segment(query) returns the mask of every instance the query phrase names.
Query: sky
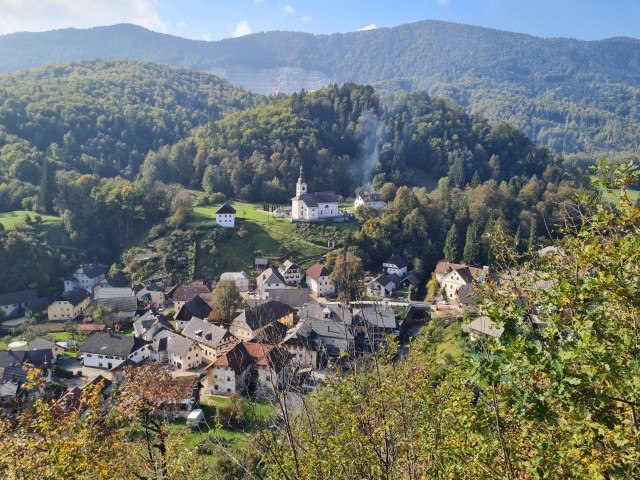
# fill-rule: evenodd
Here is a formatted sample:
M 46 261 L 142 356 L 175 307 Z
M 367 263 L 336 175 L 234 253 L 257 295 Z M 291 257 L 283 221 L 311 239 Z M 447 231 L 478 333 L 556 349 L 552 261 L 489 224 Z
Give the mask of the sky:
M 43 31 L 70 27 L 83 28 L 121 23 L 134 23 L 155 31 L 193 39 L 212 41 L 265 31 L 282 30 L 327 34 L 395 26 L 422 20 L 442 20 L 529 34 L 541 37 L 567 37 L 588 40 L 594 40 L 617 36 L 640 38 L 640 0 L 179 0 L 0 0 L 0 35 L 21 31 Z

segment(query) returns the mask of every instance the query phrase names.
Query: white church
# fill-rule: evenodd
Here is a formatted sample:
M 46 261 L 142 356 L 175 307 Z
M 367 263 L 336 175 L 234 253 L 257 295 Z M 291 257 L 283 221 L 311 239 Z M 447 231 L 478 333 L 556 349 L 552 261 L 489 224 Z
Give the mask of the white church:
M 312 194 L 307 193 L 307 185 L 305 180 L 303 167 L 301 165 L 299 178 L 296 187 L 296 197 L 292 198 L 292 205 L 291 218 L 292 222 L 310 222 L 321 221 L 339 217 L 339 197 L 333 192 L 320 192 Z

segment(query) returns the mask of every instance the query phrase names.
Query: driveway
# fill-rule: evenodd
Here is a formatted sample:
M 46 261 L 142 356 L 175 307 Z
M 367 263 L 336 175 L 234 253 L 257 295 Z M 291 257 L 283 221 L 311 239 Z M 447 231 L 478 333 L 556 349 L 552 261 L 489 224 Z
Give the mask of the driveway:
M 112 380 L 112 375 L 108 370 L 83 366 L 79 360 L 64 356 L 66 357 L 55 364 L 60 368 L 66 371 L 72 372 L 75 376 L 71 379 L 67 379 L 67 384 L 71 386 L 82 386 L 82 382 L 89 383 L 98 376 L 101 375 L 106 378 Z M 80 378 L 76 375 L 80 372 Z

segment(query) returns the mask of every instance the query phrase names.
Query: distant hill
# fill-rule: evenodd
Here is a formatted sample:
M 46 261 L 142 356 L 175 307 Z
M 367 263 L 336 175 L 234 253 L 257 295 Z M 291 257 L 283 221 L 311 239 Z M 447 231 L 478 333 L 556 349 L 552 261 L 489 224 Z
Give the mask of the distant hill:
M 149 151 L 170 145 L 187 136 L 193 128 L 221 118 L 229 112 L 240 110 L 264 101 L 261 96 L 241 90 L 218 77 L 202 72 L 137 61 L 113 60 L 74 62 L 0 76 L 0 212 L 20 207 L 20 197 L 25 196 L 31 185 L 39 185 L 44 157 L 54 162 L 54 166 L 102 176 L 122 175 L 133 178 Z M 25 195 L 17 193 L 26 188 Z M 20 182 L 9 186 L 9 182 Z
M 114 57 L 145 60 L 203 70 L 222 76 L 232 83 L 259 93 L 288 92 L 317 89 L 331 82 L 349 82 L 372 83 L 382 94 L 420 89 L 452 98 L 473 112 L 482 114 L 495 123 L 501 120 L 511 122 L 533 139 L 557 152 L 616 152 L 635 151 L 640 144 L 640 108 L 640 40 L 628 38 L 614 38 L 601 41 L 581 41 L 569 39 L 543 39 L 521 34 L 437 21 L 425 21 L 392 28 L 326 36 L 287 32 L 268 32 L 214 42 L 195 41 L 153 32 L 133 25 L 120 25 L 83 30 L 69 29 L 40 33 L 18 33 L 0 37 L 0 72 L 20 70 L 39 65 L 76 60 Z

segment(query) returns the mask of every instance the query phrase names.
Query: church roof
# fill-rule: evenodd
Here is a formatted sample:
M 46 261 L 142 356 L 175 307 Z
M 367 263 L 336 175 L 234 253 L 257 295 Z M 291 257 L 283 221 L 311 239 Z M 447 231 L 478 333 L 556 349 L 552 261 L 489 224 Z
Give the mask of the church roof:
M 318 207 L 318 203 L 338 203 L 339 201 L 338 195 L 333 192 L 318 192 L 313 194 L 304 194 L 293 198 L 292 200 L 300 201 L 305 203 L 307 207 Z

